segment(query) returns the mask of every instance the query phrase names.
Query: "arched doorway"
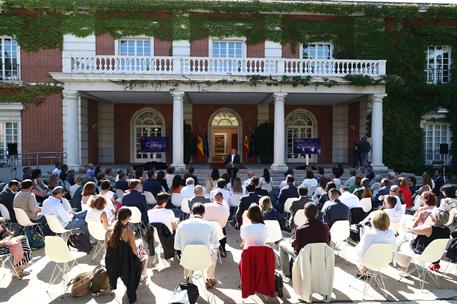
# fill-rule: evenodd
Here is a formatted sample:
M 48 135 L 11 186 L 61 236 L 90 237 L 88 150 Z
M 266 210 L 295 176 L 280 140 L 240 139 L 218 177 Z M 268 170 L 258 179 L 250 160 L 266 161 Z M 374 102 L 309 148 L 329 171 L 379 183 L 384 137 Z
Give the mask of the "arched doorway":
M 225 158 L 229 153 L 232 148 L 236 148 L 241 156 L 240 150 L 241 136 L 241 119 L 237 113 L 229 109 L 220 109 L 212 114 L 209 120 L 208 132 L 209 136 L 210 157 L 210 161 L 216 163 L 223 162 Z
M 304 109 L 298 109 L 293 111 L 288 114 L 285 121 L 286 127 L 287 149 L 286 147 L 287 161 L 290 162 L 302 162 L 304 157 L 294 151 L 294 140 L 301 138 L 313 138 L 317 137 L 317 121 L 312 113 Z M 317 155 L 312 155 L 309 162 L 317 162 Z
M 131 123 L 132 144 L 131 159 L 132 163 L 142 163 L 150 161 L 166 162 L 166 152 L 154 153 L 143 153 L 141 150 L 141 137 L 145 136 L 149 137 L 160 136 L 166 136 L 165 127 L 165 121 L 161 113 L 154 109 L 148 108 L 141 110 L 134 114 Z

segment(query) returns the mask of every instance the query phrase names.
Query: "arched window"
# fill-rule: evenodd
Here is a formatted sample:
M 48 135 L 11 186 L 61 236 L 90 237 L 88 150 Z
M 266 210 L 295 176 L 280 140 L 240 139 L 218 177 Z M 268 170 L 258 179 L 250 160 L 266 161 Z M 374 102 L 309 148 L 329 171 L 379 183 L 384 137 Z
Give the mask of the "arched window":
M 294 140 L 301 138 L 312 138 L 316 137 L 317 133 L 317 124 L 315 119 L 313 115 L 309 112 L 305 110 L 301 109 L 292 112 L 288 115 L 285 122 L 286 126 L 287 144 L 287 157 L 289 161 L 303 158 L 300 154 L 295 153 L 294 148 Z
M 237 127 L 239 124 L 237 117 L 232 113 L 228 111 L 221 111 L 216 114 L 213 118 L 211 124 L 211 126 L 224 126 Z
M 157 153 L 143 153 L 141 150 L 141 138 L 144 137 L 165 136 L 165 125 L 164 120 L 162 116 L 158 111 L 152 109 L 148 109 L 140 112 L 136 115 L 133 122 L 134 141 L 134 162 L 158 161 L 165 162 L 165 152 Z

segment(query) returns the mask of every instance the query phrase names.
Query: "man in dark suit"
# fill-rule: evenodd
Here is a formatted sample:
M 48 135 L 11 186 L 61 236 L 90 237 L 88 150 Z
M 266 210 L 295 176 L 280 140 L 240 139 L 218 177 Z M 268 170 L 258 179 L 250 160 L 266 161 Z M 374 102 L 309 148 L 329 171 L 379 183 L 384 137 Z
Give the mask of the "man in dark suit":
M 255 192 L 257 194 L 262 197 L 263 196 L 269 196 L 269 194 L 267 190 L 260 188 L 260 181 L 258 177 L 256 176 L 252 176 L 251 181 L 255 186 L 256 187 Z
M 295 199 L 292 203 L 290 207 L 291 218 L 290 222 L 292 227 L 296 225 L 294 223 L 293 221 L 295 214 L 298 210 L 304 209 L 305 204 L 312 201 L 308 198 L 308 190 L 305 186 L 300 186 L 298 189 L 299 198 Z
M 160 184 L 154 177 L 154 170 L 149 170 L 147 173 L 148 177 L 149 178 L 144 181 L 143 190 L 144 191 L 148 191 L 150 192 L 156 197 L 158 193 L 162 192 L 162 188 Z
M 334 222 L 342 220 L 350 220 L 350 211 L 349 207 L 342 203 L 339 199 L 340 194 L 339 190 L 333 188 L 329 190 L 329 198 L 330 200 L 325 203 L 322 209 L 323 220 L 327 224 L 330 229 Z
M 278 200 L 278 211 L 282 213 L 284 212 L 284 207 L 285 201 L 289 198 L 298 198 L 298 192 L 297 188 L 294 184 L 294 176 L 290 174 L 286 176 L 286 179 L 287 185 L 280 190 L 280 192 Z
M 117 182 L 116 180 L 115 187 L 113 188 L 117 189 L 121 189 L 119 190 L 125 191 L 129 189 L 129 185 L 127 181 L 126 182 L 126 177 L 124 173 L 120 173 L 118 177 L 119 178 Z
M 372 205 L 373 209 L 378 209 L 382 204 L 382 199 L 380 202 L 379 197 L 381 196 L 385 196 L 390 194 L 390 189 L 391 185 L 389 180 L 385 178 L 381 180 L 381 187 L 378 191 L 376 195 L 372 198 Z
M 192 209 L 193 204 L 198 203 L 203 203 L 201 204 L 209 203 L 212 201 L 204 196 L 204 195 L 202 186 L 198 185 L 194 187 L 194 192 L 195 196 L 191 199 L 189 201 L 189 210 L 193 210 Z
M 239 227 L 243 224 L 242 221 L 242 216 L 244 212 L 244 211 L 249 210 L 248 209 L 252 203 L 258 204 L 259 202 L 260 196 L 255 193 L 255 184 L 251 183 L 247 185 L 246 189 L 248 193 L 248 194 L 240 198 L 240 203 L 237 210 L 235 217 L 237 223 L 237 227 Z
M 147 226 L 149 221 L 147 214 L 148 207 L 147 206 L 147 202 L 145 196 L 141 192 L 141 187 L 140 180 L 136 179 L 130 179 L 128 185 L 130 189 L 130 192 L 124 195 L 122 201 L 122 206 L 132 207 L 136 207 L 140 210 L 141 214 L 141 219 L 144 225 Z
M 238 153 L 237 155 L 237 150 L 233 148 L 230 153 L 226 158 L 224 162 L 225 165 L 227 169 L 227 172 L 231 179 L 231 183 L 233 183 L 233 181 L 236 177 L 238 171 L 240 167 L 240 157 Z
M 15 213 L 13 207 L 13 201 L 20 184 L 20 182 L 16 180 L 12 180 L 8 183 L 8 187 L 0 193 L 0 203 L 4 205 L 7 209 L 9 212 L 10 218 L 12 222 L 16 223 L 17 221 L 15 215 Z M 0 216 L 5 217 L 3 214 Z

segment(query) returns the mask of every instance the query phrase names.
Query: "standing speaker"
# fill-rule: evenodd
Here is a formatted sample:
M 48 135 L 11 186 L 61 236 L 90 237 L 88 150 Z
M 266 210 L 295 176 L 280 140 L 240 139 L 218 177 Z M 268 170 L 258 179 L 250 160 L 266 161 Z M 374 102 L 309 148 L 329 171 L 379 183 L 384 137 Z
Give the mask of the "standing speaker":
M 440 144 L 440 154 L 445 154 L 445 155 L 449 153 L 449 145 L 446 143 L 442 143 L 444 144 Z
M 8 155 L 11 156 L 17 156 L 18 154 L 18 150 L 17 143 L 8 143 L 7 146 Z

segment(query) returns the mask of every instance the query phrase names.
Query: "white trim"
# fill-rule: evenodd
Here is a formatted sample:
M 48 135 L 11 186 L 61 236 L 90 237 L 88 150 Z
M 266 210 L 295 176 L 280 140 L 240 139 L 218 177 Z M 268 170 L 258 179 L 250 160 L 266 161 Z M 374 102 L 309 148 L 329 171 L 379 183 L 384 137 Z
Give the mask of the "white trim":
M 234 37 L 226 37 L 222 38 L 214 37 L 209 37 L 208 41 L 209 45 L 208 50 L 208 57 L 214 57 L 213 54 L 213 42 L 217 41 L 226 42 L 242 42 L 242 47 L 241 58 L 246 58 L 247 56 L 247 46 L 246 41 L 247 41 L 246 37 L 238 37 L 232 36 Z
M 0 40 L 7 39 L 14 39 L 16 42 L 16 51 L 17 71 L 17 79 L 7 80 L 4 79 L 0 81 L 12 81 L 17 80 L 15 81 L 21 80 L 21 49 L 15 36 L 0 35 Z M 0 62 L 0 67 L 4 68 L 3 67 L 3 62 L 4 58 L 2 55 L 2 59 Z M 3 51 L 3 47 L 2 45 L 2 49 Z M 1 68 L 0 71 L 2 71 Z
M 149 39 L 150 41 L 150 48 L 151 52 L 150 57 L 153 57 L 154 55 L 154 38 L 153 36 L 139 35 L 137 36 L 128 36 L 122 37 L 118 39 L 115 39 L 115 45 L 114 52 L 115 56 L 121 56 L 119 53 L 119 45 L 121 40 L 144 40 Z
M 218 113 L 226 111 L 231 113 L 237 118 L 238 122 L 238 136 L 237 151 L 240 156 L 240 162 L 244 161 L 243 160 L 243 155 L 242 151 L 243 143 L 243 132 L 242 121 L 241 117 L 238 112 L 230 108 L 223 107 L 216 110 L 212 112 L 208 120 L 208 162 L 212 162 L 212 122 L 214 118 Z
M 129 127 L 130 125 L 130 162 L 133 163 L 138 163 L 138 160 L 136 158 L 135 144 L 136 138 L 135 120 L 142 114 L 146 112 L 154 112 L 159 116 L 163 123 L 162 131 L 161 132 L 161 136 L 166 136 L 166 121 L 164 117 L 160 111 L 151 107 L 145 107 L 136 111 L 131 117 Z M 162 154 L 163 158 L 159 161 L 167 163 L 166 162 L 166 156 L 167 152 L 162 152 Z M 168 147 L 170 146 L 170 142 L 168 142 Z M 142 162 L 145 162 L 150 160 L 146 160 Z
M 429 45 L 425 51 L 426 55 L 425 70 L 426 75 L 425 76 L 427 84 L 439 84 L 443 83 L 445 84 L 450 82 L 452 75 L 451 76 L 452 68 L 452 46 L 448 45 Z M 439 70 L 437 63 L 437 56 L 436 52 L 439 47 L 441 48 L 442 54 L 448 52 L 448 56 L 447 73 L 448 71 L 447 81 L 442 81 L 442 77 L 443 69 Z M 430 59 L 433 59 L 433 66 L 432 70 L 434 75 L 429 79 L 429 63 Z M 429 57 L 429 51 L 432 47 L 436 55 L 433 57 Z M 444 67 L 443 63 L 440 67 Z M 441 77 L 441 81 L 437 80 Z M 441 75 L 437 74 L 441 72 Z

